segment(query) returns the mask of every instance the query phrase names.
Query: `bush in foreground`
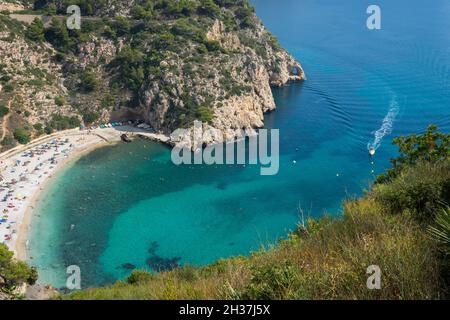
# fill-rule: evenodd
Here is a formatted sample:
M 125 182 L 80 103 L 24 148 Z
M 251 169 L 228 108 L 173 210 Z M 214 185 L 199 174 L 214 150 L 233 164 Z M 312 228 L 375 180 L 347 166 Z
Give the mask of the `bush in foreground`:
M 15 289 L 24 283 L 30 284 L 31 285 L 35 283 L 37 279 L 37 272 L 34 268 L 30 268 L 26 263 L 20 261 L 16 261 L 13 257 L 13 252 L 9 251 L 7 247 L 3 244 L 0 244 L 0 296 L 2 295 L 7 298 L 16 298 Z

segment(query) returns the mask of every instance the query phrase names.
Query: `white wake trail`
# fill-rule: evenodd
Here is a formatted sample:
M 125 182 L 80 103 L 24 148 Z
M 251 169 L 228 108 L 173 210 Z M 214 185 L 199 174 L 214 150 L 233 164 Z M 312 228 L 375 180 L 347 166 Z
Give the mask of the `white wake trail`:
M 380 146 L 383 138 L 388 135 L 392 133 L 393 125 L 397 116 L 399 112 L 399 106 L 397 101 L 397 97 L 394 95 L 390 103 L 390 107 L 388 112 L 384 119 L 382 125 L 378 130 L 374 132 L 374 141 L 369 142 L 367 146 L 368 150 L 377 150 Z

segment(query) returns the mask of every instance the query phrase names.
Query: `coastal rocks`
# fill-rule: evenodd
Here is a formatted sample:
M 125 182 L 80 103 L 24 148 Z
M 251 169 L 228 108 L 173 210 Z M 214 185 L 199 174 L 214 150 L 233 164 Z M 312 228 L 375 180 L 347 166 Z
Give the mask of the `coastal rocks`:
M 151 257 L 147 259 L 147 264 L 152 270 L 156 272 L 160 272 L 169 271 L 174 269 L 180 267 L 179 262 L 182 259 L 178 257 L 172 258 L 164 258 L 157 256 L 151 256 Z
M 154 82 L 142 93 L 141 98 L 141 102 L 142 106 L 146 109 L 143 113 L 144 118 L 146 122 L 153 126 L 155 129 L 160 130 L 164 122 L 166 114 L 170 106 L 170 103 L 167 95 L 160 90 L 158 83 Z
M 107 16 L 124 16 L 126 17 L 130 15 L 130 10 L 134 5 L 136 1 L 134 0 L 124 0 L 120 1 L 114 0 L 107 0 L 106 2 L 104 11 L 100 12 L 97 13 L 100 14 L 104 14 Z
M 223 107 L 215 109 L 215 113 L 216 117 L 213 121 L 212 126 L 220 130 L 224 131 L 227 129 L 242 129 L 259 128 L 264 125 L 263 118 L 263 113 L 276 107 L 273 100 L 268 104 L 260 100 L 260 97 L 256 94 L 251 94 L 249 95 L 236 97 L 232 97 L 224 103 Z
M 302 67 L 299 62 L 296 61 L 286 53 L 285 52 L 277 54 L 280 62 L 277 70 L 271 76 L 270 81 L 270 85 L 276 87 L 284 86 L 287 82 L 292 81 L 302 81 L 306 79 L 306 77 Z
M 97 65 L 101 62 L 102 64 L 106 64 L 110 63 L 121 49 L 123 47 L 123 43 L 121 42 L 117 45 L 111 40 L 97 37 L 93 36 L 89 41 L 81 44 L 78 48 L 79 53 L 78 56 L 78 63 L 84 68 L 89 65 Z
M 165 258 L 160 256 L 156 254 L 157 249 L 159 248 L 159 244 L 156 242 L 152 242 L 148 251 L 150 255 L 146 262 L 147 264 L 153 271 L 158 272 L 170 271 L 171 270 L 180 267 L 179 263 L 181 259 L 180 257 L 169 258 Z
M 29 300 L 48 300 L 58 295 L 59 293 L 57 290 L 50 285 L 46 285 L 36 284 L 31 286 L 27 286 L 24 294 L 26 299 Z
M 0 3 L 0 11 L 6 11 L 11 12 L 18 11 L 26 9 L 26 8 L 23 4 L 19 3 L 11 3 L 7 2 L 5 3 Z
M 122 265 L 121 268 L 127 270 L 132 270 L 136 269 L 136 266 L 133 264 L 130 263 L 126 263 Z
M 220 18 L 203 17 L 198 21 L 176 19 L 169 13 L 165 13 L 165 19 L 159 19 L 149 26 L 142 21 L 130 20 L 134 27 L 145 30 L 135 39 L 122 35 L 111 38 L 102 33 L 93 32 L 77 44 L 77 49 L 61 57 L 49 44 L 33 43 L 27 41 L 7 47 L 7 42 L 1 39 L 9 37 L 9 33 L 0 35 L 0 58 L 3 51 L 13 58 L 19 55 L 17 67 L 23 69 L 32 64 L 34 70 L 26 70 L 27 79 L 16 79 L 29 88 L 23 94 L 19 92 L 13 105 L 24 105 L 31 127 L 38 122 L 42 127 L 55 114 L 67 115 L 86 114 L 95 119 L 94 124 L 123 117 L 144 119 L 155 131 L 166 136 L 178 128 L 191 128 L 195 120 L 201 121 L 208 130 L 216 129 L 223 132 L 226 140 L 233 140 L 237 135 L 236 130 L 251 130 L 264 127 L 264 113 L 276 108 L 271 88 L 285 85 L 291 81 L 302 81 L 306 77 L 299 62 L 283 49 L 255 15 L 251 18 L 252 24 L 244 24 L 235 11 L 222 6 Z M 137 1 L 110 1 L 93 10 L 106 15 L 110 11 L 118 15 L 129 16 L 129 11 Z M 133 49 L 132 56 L 138 51 L 143 59 L 135 61 L 125 54 L 130 60 L 125 72 L 120 59 L 112 63 L 124 46 L 124 42 Z M 219 139 L 213 133 L 205 138 L 204 144 L 218 143 Z M 95 89 L 83 87 L 83 79 L 89 79 Z M 44 64 L 48 65 L 48 71 L 43 73 L 35 71 Z M 43 49 L 49 52 L 47 57 L 40 57 L 37 53 Z M 20 72 L 10 72 L 14 77 Z M 34 104 L 30 111 L 27 104 Z M 160 35 L 159 29 L 167 31 Z
M 222 48 L 229 50 L 237 50 L 241 48 L 241 44 L 239 38 L 236 33 L 230 32 L 226 32 L 225 27 L 222 21 L 216 19 L 211 29 L 207 32 L 206 37 L 209 41 L 216 41 L 220 44 Z
M 205 36 L 208 40 L 219 44 L 221 50 L 204 58 L 200 57 L 182 58 L 177 54 L 172 54 L 159 64 L 163 72 L 159 77 L 150 75 L 140 92 L 140 109 L 144 118 L 154 129 L 167 135 L 181 127 L 189 129 L 187 136 L 192 137 L 193 132 L 192 121 L 197 120 L 203 122 L 203 130 L 212 134 L 204 134 L 202 144 L 207 145 L 224 141 L 232 141 L 240 137 L 239 130 L 250 131 L 264 126 L 264 113 L 276 109 L 271 87 L 283 86 L 292 81 L 301 81 L 306 78 L 300 63 L 278 45 L 259 20 L 257 26 L 239 31 L 228 31 L 223 22 L 215 19 Z M 179 144 L 180 140 L 189 143 L 190 138 L 172 137 L 171 144 Z M 206 110 L 210 110 L 212 117 L 204 116 Z M 182 54 L 187 55 L 191 48 L 187 48 Z
M 11 127 L 19 125 L 26 126 L 33 128 L 36 123 L 42 125 L 47 122 L 56 114 L 71 116 L 76 112 L 66 103 L 64 98 L 68 92 L 67 88 L 62 84 L 63 75 L 61 71 L 61 65 L 55 62 L 53 58 L 56 52 L 50 45 L 43 43 L 33 43 L 26 40 L 18 34 L 13 35 L 11 32 L 0 32 L 0 56 L 3 87 L 8 86 L 10 93 L 3 91 L 0 100 L 2 103 L 10 102 L 11 110 L 14 117 Z

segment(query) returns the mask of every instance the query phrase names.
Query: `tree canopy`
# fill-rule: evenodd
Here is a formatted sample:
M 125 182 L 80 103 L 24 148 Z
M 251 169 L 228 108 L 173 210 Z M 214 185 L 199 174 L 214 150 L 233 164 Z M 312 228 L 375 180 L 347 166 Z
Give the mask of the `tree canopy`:
M 393 140 L 394 145 L 398 146 L 400 155 L 398 157 L 391 159 L 391 161 L 393 168 L 386 173 L 378 177 L 377 182 L 379 183 L 396 177 L 404 168 L 415 164 L 422 161 L 425 161 L 434 163 L 446 160 L 450 157 L 450 134 L 438 132 L 438 127 L 434 125 L 430 125 L 424 134 L 410 134 L 412 135 L 398 137 Z
M 36 282 L 38 277 L 36 269 L 28 266 L 25 262 L 20 261 L 16 261 L 13 257 L 13 252 L 9 251 L 6 245 L 0 243 L 0 291 L 4 293 L 8 294 L 20 285 L 26 283 L 32 285 Z

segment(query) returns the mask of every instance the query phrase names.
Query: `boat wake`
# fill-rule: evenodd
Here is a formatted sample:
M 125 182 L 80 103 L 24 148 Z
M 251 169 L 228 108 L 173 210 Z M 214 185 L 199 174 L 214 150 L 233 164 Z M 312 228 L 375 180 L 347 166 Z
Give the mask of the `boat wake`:
M 370 141 L 367 146 L 368 150 L 377 150 L 380 146 L 383 138 L 388 135 L 392 133 L 393 125 L 397 116 L 399 112 L 399 106 L 397 100 L 397 98 L 394 94 L 391 101 L 389 110 L 387 114 L 383 120 L 382 125 L 377 131 L 373 132 L 374 136 L 373 141 Z

